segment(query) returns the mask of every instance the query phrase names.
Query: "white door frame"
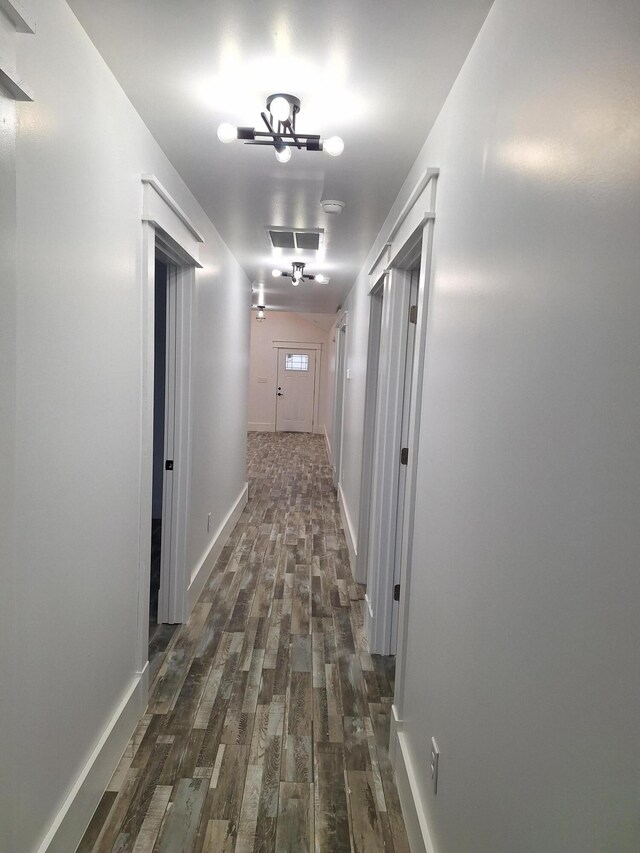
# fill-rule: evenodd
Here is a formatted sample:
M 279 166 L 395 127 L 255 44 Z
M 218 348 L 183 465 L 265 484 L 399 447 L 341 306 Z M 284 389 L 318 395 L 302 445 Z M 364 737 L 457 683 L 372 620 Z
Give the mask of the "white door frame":
M 195 280 L 194 266 L 177 264 L 181 259 L 156 232 L 156 252 L 167 264 L 167 337 L 165 403 L 164 460 L 172 460 L 173 470 L 163 470 L 162 536 L 160 584 L 158 607 L 158 623 L 182 623 L 187 619 L 187 594 L 190 578 L 187 568 L 186 544 L 187 540 L 187 519 L 191 453 L 190 398 L 192 299 Z
M 361 497 L 358 528 L 359 549 L 356 557 L 355 574 L 355 582 L 367 584 L 369 558 L 369 548 L 371 509 L 371 495 L 376 435 L 376 413 L 378 390 L 382 325 L 382 313 L 384 294 L 384 282 L 380 280 L 370 293 L 370 308 L 366 382 L 361 486 L 360 491 Z M 369 607 L 369 597 L 365 595 L 367 607 Z
M 385 275 L 383 301 L 377 402 L 375 406 L 375 446 L 372 475 L 370 534 L 368 548 L 367 612 L 365 612 L 365 629 L 372 653 L 388 655 L 396 651 L 391 649 L 392 598 L 396 545 L 398 493 L 407 333 L 410 297 L 410 273 L 403 269 L 392 268 Z
M 173 421 L 173 472 L 168 496 L 166 481 L 163 497 L 163 537 L 166 517 L 171 517 L 166 570 L 161 578 L 159 601 L 159 620 L 180 623 L 187 619 L 189 573 L 186 558 L 188 498 L 191 464 L 191 423 L 190 412 L 192 305 L 195 288 L 195 269 L 200 266 L 197 257 L 197 244 L 204 241 L 184 212 L 153 176 L 142 176 L 144 190 L 142 222 L 141 295 L 142 329 L 140 514 L 139 521 L 137 672 L 146 678 L 148 670 L 149 595 L 150 571 L 153 462 L 154 331 L 155 321 L 155 262 L 158 254 L 168 263 L 168 307 L 167 326 L 175 319 L 173 340 L 168 340 L 173 356 L 168 351 L 167 358 L 174 358 Z
M 417 458 L 427 312 L 431 283 L 431 252 L 438 169 L 425 169 L 409 195 L 369 271 L 372 291 L 382 281 L 384 287 L 377 400 L 375 405 L 376 431 L 373 464 L 368 546 L 367 589 L 364 626 L 371 653 L 396 654 L 395 697 L 404 690 L 404 657 L 406 653 L 406 610 L 410 594 L 411 552 L 416 483 L 415 470 Z M 420 270 L 408 430 L 408 469 L 404 478 L 404 512 L 401 520 L 397 515 L 402 427 L 408 315 L 411 289 L 411 268 L 420 257 Z M 398 610 L 397 647 L 391 648 L 394 571 L 399 554 L 400 562 L 400 597 Z
M 314 387 L 312 433 L 316 433 L 319 423 L 319 413 L 322 357 L 323 343 L 307 343 L 273 340 L 273 346 L 275 350 L 276 364 L 276 389 L 273 393 L 277 393 L 277 386 L 279 366 L 280 350 L 285 350 L 291 352 L 302 350 L 314 351 L 315 357 Z M 277 431 L 277 396 L 276 401 L 274 421 L 274 431 Z
M 333 482 L 335 489 L 339 488 L 342 478 L 342 454 L 344 419 L 344 403 L 346 394 L 347 326 L 349 313 L 345 310 L 336 322 L 336 359 L 334 393 L 333 424 L 331 445 L 332 449 Z
M 422 410 L 422 395 L 429 314 L 432 286 L 432 254 L 434 221 L 430 220 L 425 224 L 422 237 L 417 319 L 415 333 L 414 366 L 411 384 L 411 401 L 408 438 L 409 456 L 405 485 L 405 508 L 400 546 L 400 582 L 401 588 L 399 604 L 393 713 L 394 723 L 403 719 L 406 662 L 408 639 L 408 613 L 411 585 L 413 533 L 414 528 L 417 479 L 417 464 L 419 449 L 420 423 Z

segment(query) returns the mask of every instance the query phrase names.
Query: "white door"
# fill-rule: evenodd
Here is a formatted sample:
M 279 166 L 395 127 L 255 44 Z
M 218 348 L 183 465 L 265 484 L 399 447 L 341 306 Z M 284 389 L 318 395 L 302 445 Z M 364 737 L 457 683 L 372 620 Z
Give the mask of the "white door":
M 404 386 L 401 431 L 401 448 L 408 448 L 411 402 L 412 379 L 413 375 L 415 354 L 415 336 L 420 269 L 418 267 L 411 272 L 410 289 L 410 303 L 412 307 L 408 321 L 407 330 L 406 358 L 404 372 Z M 397 645 L 397 634 L 399 610 L 399 592 L 396 596 L 401 581 L 402 555 L 402 538 L 405 512 L 411 512 L 406 500 L 407 482 L 407 461 L 399 463 L 399 473 L 396 530 L 394 573 L 393 583 L 394 589 L 391 624 L 391 644 L 390 653 L 395 656 Z
M 276 431 L 313 432 L 316 373 L 316 351 L 301 349 L 278 349 L 278 362 L 276 400 Z

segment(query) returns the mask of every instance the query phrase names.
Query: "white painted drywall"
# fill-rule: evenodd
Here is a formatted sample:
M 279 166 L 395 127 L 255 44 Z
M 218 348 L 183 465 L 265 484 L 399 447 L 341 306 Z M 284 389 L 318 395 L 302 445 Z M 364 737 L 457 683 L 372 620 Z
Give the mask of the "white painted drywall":
M 330 315 L 317 315 L 317 324 L 293 312 L 267 311 L 265 321 L 255 321 L 255 310 L 251 316 L 248 413 L 248 426 L 249 430 L 270 431 L 275 429 L 277 375 L 277 351 L 274 347 L 274 341 L 288 341 L 304 344 L 322 344 L 321 367 L 319 395 L 319 421 L 314 431 L 323 435 L 329 406 L 329 345 L 331 337 Z
M 0 849 L 22 853 L 36 849 L 135 674 L 141 407 L 141 174 L 154 173 L 204 234 L 194 305 L 192 474 L 188 558 L 194 567 L 211 542 L 206 515 L 212 513 L 212 532 L 221 525 L 240 494 L 245 480 L 245 440 L 250 286 L 248 280 L 150 134 L 63 0 L 29 0 L 29 10 L 37 21 L 37 35 L 19 43 L 19 67 L 37 95 L 34 103 L 18 106 L 17 149 L 17 291 L 16 356 L 2 362 L 2 378 L 15 382 L 15 441 L 8 437 L 16 480 L 15 559 L 2 590 L 2 623 L 9 621 L 9 662 L 3 657 L 2 707 L 13 721 L 9 734 L 14 748 L 1 759 Z M 12 142 L 0 135 L 1 206 L 6 202 L 4 173 Z M 12 310 L 2 280 L 3 348 L 5 300 Z M 3 217 L 0 234 L 4 248 L 6 231 Z M 7 441 L 3 423 L 2 460 Z
M 413 570 L 409 600 L 409 639 L 403 726 L 417 779 L 416 796 L 427 814 L 438 853 L 583 853 L 588 850 L 633 853 L 640 848 L 640 741 L 638 737 L 640 618 L 640 243 L 640 7 L 635 0 L 497 1 L 370 254 L 371 262 L 423 169 L 440 167 L 420 440 Z M 357 520 L 368 313 L 364 272 L 347 300 L 351 323 L 345 452 L 350 464 L 343 489 L 353 518 Z M 428 741 L 435 735 L 441 751 L 438 797 L 431 795 Z
M 16 627 L 19 616 L 16 611 L 16 590 L 18 582 L 15 555 L 15 469 L 14 464 L 15 428 L 16 310 L 15 251 L 15 104 L 0 87 L 0 676 L 2 683 L 0 690 L 0 751 L 3 766 L 0 775 L 0 849 L 10 849 L 5 842 L 3 794 L 5 785 L 11 785 L 11 777 L 7 770 L 16 766 L 19 759 L 13 735 L 16 724 L 17 709 L 8 699 L 16 690 L 19 674 L 13 664 L 16 652 Z M 15 36 L 7 18 L 0 12 L 0 42 L 7 57 L 11 59 Z

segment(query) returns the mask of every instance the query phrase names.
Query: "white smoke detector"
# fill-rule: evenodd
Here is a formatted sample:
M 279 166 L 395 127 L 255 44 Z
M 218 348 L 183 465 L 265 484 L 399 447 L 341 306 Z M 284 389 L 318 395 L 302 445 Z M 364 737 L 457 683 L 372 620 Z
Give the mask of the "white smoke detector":
M 345 206 L 344 202 L 337 200 L 326 199 L 321 201 L 321 206 L 324 212 L 328 214 L 333 214 L 337 215 L 341 213 Z

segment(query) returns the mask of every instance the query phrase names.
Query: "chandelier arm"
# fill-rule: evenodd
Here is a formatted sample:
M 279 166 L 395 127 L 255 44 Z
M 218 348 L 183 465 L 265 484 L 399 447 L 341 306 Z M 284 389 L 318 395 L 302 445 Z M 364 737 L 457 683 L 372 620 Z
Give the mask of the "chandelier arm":
M 287 119 L 283 124 L 287 133 L 286 133 L 285 137 L 290 136 L 293 140 L 295 145 L 299 150 L 303 150 L 303 145 L 297 135 L 295 131 L 295 123 L 291 119 Z

